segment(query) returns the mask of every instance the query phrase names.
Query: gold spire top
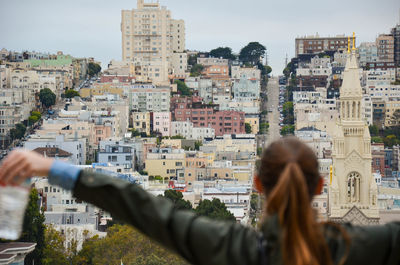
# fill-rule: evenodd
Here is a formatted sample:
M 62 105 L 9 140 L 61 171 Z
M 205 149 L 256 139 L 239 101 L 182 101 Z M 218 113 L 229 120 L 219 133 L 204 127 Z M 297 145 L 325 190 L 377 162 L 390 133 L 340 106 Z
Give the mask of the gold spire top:
M 355 32 L 353 32 L 353 45 L 352 50 L 355 50 L 356 49 L 355 44 Z
M 348 48 L 347 52 L 350 53 L 350 35 L 348 38 Z

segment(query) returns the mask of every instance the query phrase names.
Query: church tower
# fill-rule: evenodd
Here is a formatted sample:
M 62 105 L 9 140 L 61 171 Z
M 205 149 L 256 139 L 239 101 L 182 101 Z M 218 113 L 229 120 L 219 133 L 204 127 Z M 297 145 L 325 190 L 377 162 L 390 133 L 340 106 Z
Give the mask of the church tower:
M 354 38 L 353 32 L 353 46 L 350 51 L 350 38 L 348 45 L 348 53 L 346 65 L 343 75 L 343 81 L 340 91 L 340 118 L 337 124 L 333 138 L 333 144 L 332 157 L 333 163 L 332 170 L 332 177 L 329 189 L 329 220 L 337 222 L 350 222 L 354 224 L 361 224 L 366 225 L 379 223 L 379 211 L 377 203 L 377 186 L 372 175 L 371 162 L 372 162 L 371 151 L 371 139 L 368 127 L 362 115 L 362 89 L 360 83 L 359 69 L 357 62 Z

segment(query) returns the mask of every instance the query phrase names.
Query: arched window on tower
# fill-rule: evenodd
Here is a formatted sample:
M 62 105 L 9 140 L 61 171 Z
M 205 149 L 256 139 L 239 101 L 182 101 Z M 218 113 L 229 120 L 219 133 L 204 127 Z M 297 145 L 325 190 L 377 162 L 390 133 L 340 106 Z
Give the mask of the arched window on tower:
M 354 120 L 356 117 L 356 103 L 357 102 L 353 101 L 352 106 L 352 117 L 350 117 Z
M 348 175 L 347 182 L 347 202 L 353 203 L 357 203 L 360 202 L 360 193 L 361 195 L 360 187 L 361 189 L 360 183 L 361 181 L 360 174 L 356 172 L 352 172 Z

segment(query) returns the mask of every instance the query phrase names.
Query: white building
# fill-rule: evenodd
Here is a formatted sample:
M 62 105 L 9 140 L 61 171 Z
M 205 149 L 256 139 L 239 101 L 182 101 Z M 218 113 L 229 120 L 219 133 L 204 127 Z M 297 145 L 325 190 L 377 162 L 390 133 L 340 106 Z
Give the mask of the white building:
M 122 10 L 121 15 L 122 49 L 122 61 L 132 61 L 142 72 L 144 76 L 149 78 L 155 83 L 160 84 L 164 84 L 168 83 L 168 75 L 173 72 L 172 67 L 172 58 L 174 52 L 181 53 L 185 50 L 185 25 L 183 20 L 176 20 L 172 19 L 171 11 L 164 7 L 160 6 L 159 2 L 153 2 L 145 3 L 144 0 L 137 0 L 137 9 L 127 10 Z M 183 62 L 179 66 L 184 66 Z M 178 68 L 175 72 L 182 69 Z

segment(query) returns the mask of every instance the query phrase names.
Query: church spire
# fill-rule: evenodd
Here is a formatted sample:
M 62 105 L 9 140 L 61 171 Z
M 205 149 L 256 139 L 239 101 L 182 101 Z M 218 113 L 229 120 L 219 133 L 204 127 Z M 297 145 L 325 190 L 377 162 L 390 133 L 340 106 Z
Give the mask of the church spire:
M 348 46 L 347 53 L 350 53 L 350 36 L 348 36 Z

